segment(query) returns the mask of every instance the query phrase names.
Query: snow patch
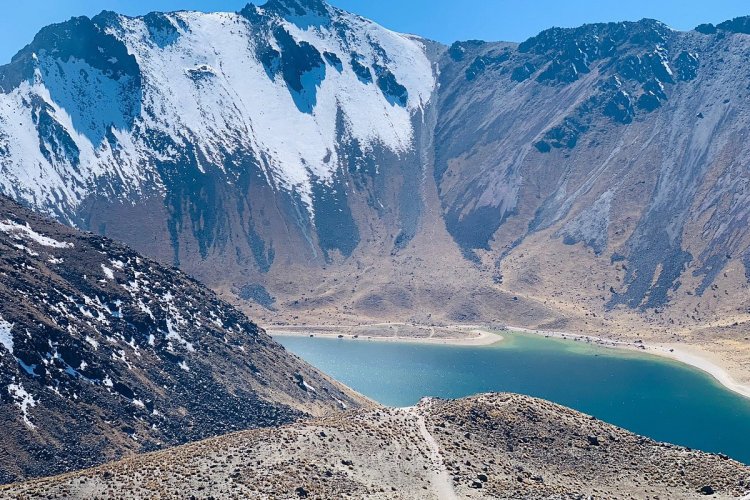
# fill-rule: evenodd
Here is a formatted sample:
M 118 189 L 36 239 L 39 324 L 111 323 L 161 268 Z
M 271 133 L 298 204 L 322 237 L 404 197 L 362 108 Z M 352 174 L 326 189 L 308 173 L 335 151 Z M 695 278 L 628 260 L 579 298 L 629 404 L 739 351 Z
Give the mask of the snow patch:
M 173 161 L 184 150 L 195 150 L 196 169 L 206 171 L 206 165 L 221 169 L 232 163 L 226 160 L 248 154 L 258 159 L 263 175 L 271 187 L 298 195 L 312 216 L 312 184 L 330 183 L 346 159 L 339 156 L 341 136 L 357 141 L 365 154 L 380 146 L 399 156 L 414 147 L 415 132 L 412 121 L 431 98 L 437 82 L 424 45 L 418 38 L 395 33 L 363 18 L 332 8 L 330 24 L 306 25 L 272 16 L 271 25 L 256 25 L 237 13 L 178 12 L 168 15 L 186 27 L 174 42 L 162 48 L 154 44 L 145 18 L 119 16 L 118 25 L 107 28 L 107 33 L 121 40 L 136 59 L 141 72 L 141 93 L 133 123 L 124 123 L 120 115 L 125 82 L 116 81 L 77 58 L 51 63 L 48 54 L 38 58 L 35 76 L 7 93 L 0 93 L 0 129 L 7 133 L 0 144 L 5 151 L 0 191 L 50 212 L 63 211 L 71 220 L 77 207 L 96 190 L 120 193 L 121 200 L 139 200 L 146 188 L 166 189 L 155 166 L 160 161 Z M 296 43 L 308 42 L 320 53 L 334 53 L 342 63 L 340 70 L 326 64 L 325 76 L 315 91 L 315 101 L 310 110 L 300 108 L 283 77 L 271 78 L 257 56 L 257 40 L 276 25 L 288 32 Z M 76 158 L 50 159 L 40 152 L 55 149 L 41 133 L 30 102 L 42 102 L 55 124 L 77 150 Z M 349 63 L 354 51 L 362 64 L 374 72 L 376 65 L 390 72 L 409 94 L 403 106 L 394 103 L 375 83 L 362 83 Z M 86 74 L 98 91 L 71 97 L 68 102 L 57 102 L 50 89 L 75 89 L 78 74 Z M 165 148 L 154 147 L 144 131 L 167 137 Z M 112 140 L 100 140 L 102 124 L 116 124 L 107 130 Z
M 33 257 L 38 257 L 39 255 L 38 253 L 23 245 L 19 244 L 14 244 L 13 246 L 17 249 L 24 251 Z
M 26 239 L 33 241 L 42 246 L 56 248 L 72 248 L 74 244 L 66 242 L 62 242 L 42 235 L 34 230 L 27 224 L 23 225 L 7 219 L 4 221 L 0 222 L 0 231 Z
M 20 382 L 17 384 L 10 384 L 8 387 L 8 391 L 21 412 L 24 423 L 31 429 L 36 429 L 35 425 L 29 420 L 29 409 L 35 407 L 37 403 L 33 397 L 29 394 Z
M 139 296 L 138 301 L 138 306 L 141 311 L 149 315 L 149 316 L 153 321 L 155 318 L 151 310 L 148 306 L 144 304 L 141 298 Z
M 113 270 L 101 263 L 101 267 L 106 277 L 110 280 L 114 281 L 114 279 L 115 279 Z
M 12 332 L 13 324 L 7 322 L 0 314 L 0 343 L 11 353 L 9 354 L 13 354 L 14 345 L 13 340 Z
M 85 341 L 91 345 L 95 350 L 98 350 L 99 347 L 99 343 L 95 340 L 89 336 L 85 336 Z
M 176 329 L 171 319 L 167 318 L 167 324 L 168 332 L 165 338 L 168 340 L 175 340 L 181 344 L 190 352 L 195 352 L 194 346 L 180 335 L 180 334 Z

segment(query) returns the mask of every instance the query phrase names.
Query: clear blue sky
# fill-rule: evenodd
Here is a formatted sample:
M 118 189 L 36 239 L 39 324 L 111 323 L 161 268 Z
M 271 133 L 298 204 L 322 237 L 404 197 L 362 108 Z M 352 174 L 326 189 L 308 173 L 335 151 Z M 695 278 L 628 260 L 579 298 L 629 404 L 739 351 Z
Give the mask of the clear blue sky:
M 329 0 L 332 4 L 372 19 L 391 29 L 416 34 L 447 43 L 457 40 L 476 39 L 512 41 L 521 41 L 551 26 L 575 26 L 589 22 L 635 20 L 646 17 L 658 19 L 677 29 L 690 29 L 703 22 L 716 22 L 743 15 L 750 15 L 750 3 L 746 0 L 631 0 L 623 1 L 596 0 Z M 0 20 L 0 64 L 7 63 L 14 54 L 31 40 L 41 27 L 79 15 L 94 15 L 102 10 L 112 10 L 130 15 L 142 14 L 155 10 L 216 10 L 237 11 L 247 4 L 246 0 L 8 0 L 3 2 Z M 266 0 L 255 0 L 260 4 Z

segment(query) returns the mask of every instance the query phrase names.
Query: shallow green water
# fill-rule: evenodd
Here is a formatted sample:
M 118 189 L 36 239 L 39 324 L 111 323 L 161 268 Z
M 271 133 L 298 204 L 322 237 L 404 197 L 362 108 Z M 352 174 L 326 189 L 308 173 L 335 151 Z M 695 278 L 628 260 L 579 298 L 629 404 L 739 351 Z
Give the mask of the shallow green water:
M 484 392 L 509 391 L 544 398 L 579 410 L 642 435 L 707 451 L 721 452 L 750 465 L 750 400 L 725 389 L 706 374 L 683 364 L 650 356 L 612 350 L 580 343 L 520 334 L 505 334 L 506 340 L 493 346 L 469 347 L 296 337 L 277 337 L 278 341 L 288 349 L 338 380 L 382 404 L 393 406 L 410 406 L 425 396 L 457 398 Z

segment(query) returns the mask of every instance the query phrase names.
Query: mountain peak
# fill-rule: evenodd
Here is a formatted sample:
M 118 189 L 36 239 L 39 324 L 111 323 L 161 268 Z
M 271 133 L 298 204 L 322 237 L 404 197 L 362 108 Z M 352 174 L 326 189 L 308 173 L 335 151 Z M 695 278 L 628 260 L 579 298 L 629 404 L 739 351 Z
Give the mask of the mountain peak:
M 645 46 L 652 46 L 664 43 L 671 31 L 670 27 L 659 21 L 645 18 L 635 22 L 631 21 L 585 24 L 579 27 L 567 28 L 560 28 L 556 27 L 545 30 L 518 45 L 521 52 L 534 52 L 539 53 L 569 50 L 568 43 L 606 46 L 610 48 L 625 44 Z
M 329 5 L 323 0 L 269 0 L 262 8 L 283 14 L 301 16 L 310 15 L 327 16 L 329 9 Z
M 742 17 L 737 17 L 723 22 L 717 25 L 714 25 L 710 23 L 702 24 L 696 27 L 694 30 L 707 35 L 715 34 L 719 31 L 742 34 L 750 34 L 750 16 L 744 16 Z

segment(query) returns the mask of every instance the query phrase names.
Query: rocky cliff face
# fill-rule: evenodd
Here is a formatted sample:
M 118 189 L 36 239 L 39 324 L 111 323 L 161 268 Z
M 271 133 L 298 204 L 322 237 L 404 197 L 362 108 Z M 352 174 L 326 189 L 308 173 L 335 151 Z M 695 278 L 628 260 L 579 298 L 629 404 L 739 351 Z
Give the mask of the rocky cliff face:
M 363 401 L 332 382 L 272 341 L 266 334 L 235 309 L 219 300 L 213 293 L 175 269 L 166 268 L 108 239 L 84 234 L 38 216 L 0 196 L 0 417 L 4 434 L 0 451 L 0 482 L 5 482 L 81 468 L 137 452 L 153 450 L 245 428 L 276 426 L 310 415 L 361 405 Z
M 747 285 L 750 241 L 746 229 L 746 57 L 750 38 L 745 17 L 680 33 L 652 20 L 547 30 L 521 44 L 463 41 L 447 47 L 393 32 L 319 1 L 276 0 L 232 14 L 169 13 L 130 18 L 107 12 L 46 28 L 0 72 L 0 190 L 66 222 L 125 241 L 162 262 L 178 265 L 245 307 L 262 305 L 265 320 L 337 316 L 352 319 L 409 316 L 416 307 L 442 319 L 504 321 L 547 327 L 616 328 L 622 317 L 656 329 L 743 325 L 748 319 Z
M 748 239 L 745 216 L 747 89 L 740 83 L 747 74 L 745 20 L 739 19 L 713 27 L 703 27 L 691 32 L 676 32 L 655 21 L 589 25 L 574 29 L 551 29 L 517 46 L 469 42 L 454 44 L 446 54 L 448 70 L 441 75 L 441 102 L 436 137 L 436 175 L 448 230 L 469 258 L 495 268 L 495 279 L 509 288 L 549 297 L 544 287 L 561 289 L 567 300 L 585 298 L 588 311 L 605 312 L 623 308 L 637 310 L 669 325 L 746 318 L 747 303 L 729 298 L 730 290 L 746 289 Z M 576 254 L 574 265 L 554 261 L 554 254 Z
M 661 23 L 646 20 L 636 23 L 614 23 L 546 31 L 516 47 L 494 44 L 455 44 L 448 54 L 460 66 L 445 76 L 452 88 L 444 94 L 444 102 L 451 110 L 438 127 L 438 182 L 442 185 L 448 228 L 467 252 L 491 248 L 491 240 L 511 248 L 529 234 L 555 226 L 555 237 L 570 245 L 582 243 L 597 253 L 630 263 L 623 291 L 609 298 L 610 304 L 624 303 L 632 307 L 658 307 L 664 305 L 688 264 L 698 265 L 696 273 L 705 278 L 698 293 L 712 283 L 726 254 L 742 255 L 746 248 L 739 240 L 731 250 L 718 238 L 699 255 L 692 256 L 682 241 L 686 226 L 703 211 L 695 198 L 699 190 L 717 190 L 703 181 L 711 169 L 734 170 L 739 162 L 716 161 L 723 150 L 744 127 L 742 95 L 730 96 L 729 89 L 743 61 L 731 55 L 741 53 L 748 41 L 744 35 L 673 32 Z M 638 209 L 631 226 L 615 235 L 610 228 L 623 225 L 623 211 L 612 210 L 612 206 Z M 520 230 L 502 231 L 500 226 L 511 217 L 525 221 Z M 732 225 L 730 216 L 722 221 Z
M 133 19 L 105 11 L 92 19 L 78 18 L 46 28 L 0 72 L 0 122 L 3 165 L 2 191 L 72 224 L 124 239 L 166 262 L 194 267 L 200 261 L 231 258 L 235 265 L 261 272 L 286 259 L 322 262 L 351 255 L 367 231 L 356 224 L 352 214 L 355 197 L 385 217 L 384 202 L 398 201 L 405 186 L 388 186 L 379 178 L 389 175 L 413 184 L 419 176 L 419 145 L 425 114 L 435 83 L 427 42 L 390 32 L 366 20 L 318 2 L 270 1 L 261 8 L 250 4 L 239 13 L 155 13 Z M 413 201 L 405 197 L 388 214 L 389 227 L 398 228 L 394 239 L 402 246 L 413 236 L 416 215 Z M 141 230 L 121 222 L 136 216 L 157 240 L 145 240 Z M 354 185 L 368 192 L 358 196 Z

